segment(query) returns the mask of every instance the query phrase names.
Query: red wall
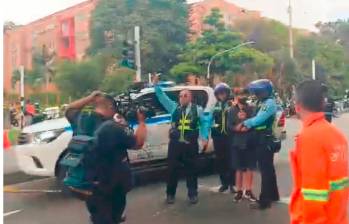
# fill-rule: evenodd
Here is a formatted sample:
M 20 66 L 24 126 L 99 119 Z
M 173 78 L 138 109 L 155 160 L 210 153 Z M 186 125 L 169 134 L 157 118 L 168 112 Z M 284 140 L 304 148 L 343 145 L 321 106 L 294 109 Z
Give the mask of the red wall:
M 90 44 L 90 40 L 89 31 L 91 14 L 96 5 L 97 0 L 88 0 L 79 4 L 55 13 L 35 21 L 23 26 L 18 26 L 10 30 L 5 30 L 4 35 L 4 88 L 7 93 L 18 93 L 18 88 L 11 88 L 11 82 L 12 72 L 17 69 L 22 65 L 27 69 L 32 69 L 32 58 L 35 51 L 41 53 L 44 45 L 50 52 L 55 52 L 58 58 L 64 58 L 72 60 L 80 60 L 84 57 L 86 50 Z M 64 23 L 68 24 L 68 35 L 64 37 L 62 30 L 62 26 Z M 68 39 L 69 44 L 64 46 L 64 39 Z M 50 90 L 55 91 L 54 85 L 50 85 Z

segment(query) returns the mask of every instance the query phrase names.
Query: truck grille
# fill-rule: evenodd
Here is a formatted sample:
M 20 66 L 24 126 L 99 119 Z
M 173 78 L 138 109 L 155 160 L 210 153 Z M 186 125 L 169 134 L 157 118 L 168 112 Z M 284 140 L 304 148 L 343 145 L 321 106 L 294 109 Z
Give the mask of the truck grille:
M 20 145 L 21 145 L 29 143 L 29 134 L 27 133 L 20 133 L 19 137 L 18 135 L 17 144 Z

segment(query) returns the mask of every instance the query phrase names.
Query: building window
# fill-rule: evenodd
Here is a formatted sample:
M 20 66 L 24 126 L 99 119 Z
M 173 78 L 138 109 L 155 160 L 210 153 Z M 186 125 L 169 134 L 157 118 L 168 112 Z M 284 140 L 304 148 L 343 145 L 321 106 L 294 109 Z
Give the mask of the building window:
M 62 22 L 61 26 L 62 36 L 64 37 L 68 37 L 69 35 L 69 25 L 68 21 L 63 21 L 65 22 Z

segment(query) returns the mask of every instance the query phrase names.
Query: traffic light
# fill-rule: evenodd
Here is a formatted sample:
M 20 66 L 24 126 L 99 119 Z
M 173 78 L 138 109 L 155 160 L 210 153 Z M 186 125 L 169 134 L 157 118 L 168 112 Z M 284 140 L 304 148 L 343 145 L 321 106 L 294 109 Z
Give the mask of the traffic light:
M 123 43 L 122 55 L 122 59 L 120 65 L 124 67 L 129 67 L 127 68 L 135 69 L 135 59 L 134 44 L 129 42 L 125 40 Z

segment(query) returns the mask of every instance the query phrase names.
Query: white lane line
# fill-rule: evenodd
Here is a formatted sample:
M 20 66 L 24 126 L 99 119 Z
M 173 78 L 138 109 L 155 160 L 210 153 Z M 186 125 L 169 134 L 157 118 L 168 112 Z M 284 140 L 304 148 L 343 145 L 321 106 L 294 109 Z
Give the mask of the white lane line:
M 224 191 L 226 192 L 220 193 L 219 190 L 220 186 L 210 186 L 199 184 L 198 187 L 201 190 L 215 193 L 222 194 L 231 194 L 230 191 L 231 190 Z
M 61 193 L 62 191 L 63 190 L 58 190 L 36 189 L 21 189 L 17 187 L 9 186 L 4 186 L 4 189 L 3 189 L 5 193 Z
M 282 197 L 279 202 L 280 203 L 286 204 L 290 204 L 290 197 Z
M 23 210 L 15 210 L 10 212 L 4 213 L 4 217 L 5 217 L 18 213 L 22 211 Z

